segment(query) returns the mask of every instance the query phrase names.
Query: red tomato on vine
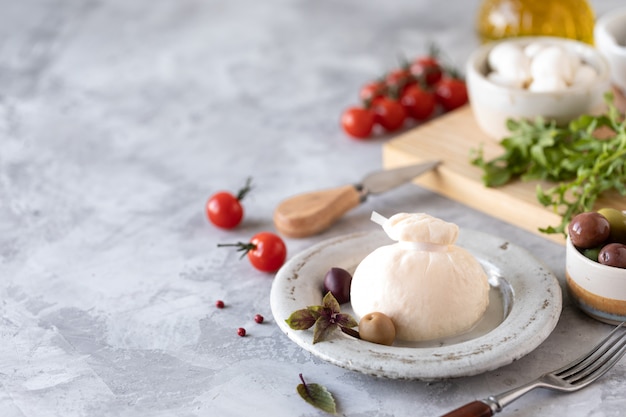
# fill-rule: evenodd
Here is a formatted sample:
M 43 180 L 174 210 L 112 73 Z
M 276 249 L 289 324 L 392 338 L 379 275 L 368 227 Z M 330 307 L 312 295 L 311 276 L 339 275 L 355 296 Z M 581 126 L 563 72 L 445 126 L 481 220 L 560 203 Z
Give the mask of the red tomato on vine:
M 403 127 L 406 119 L 406 113 L 404 108 L 399 101 L 393 100 L 387 97 L 381 97 L 373 102 L 372 107 L 375 114 L 375 121 L 383 127 L 388 132 L 393 132 Z
M 466 85 L 462 79 L 451 77 L 444 77 L 435 87 L 435 93 L 438 101 L 445 111 L 450 111 L 462 106 L 468 102 L 468 97 Z
M 373 112 L 369 109 L 361 107 L 351 107 L 344 111 L 341 117 L 341 125 L 344 131 L 351 136 L 358 139 L 366 139 L 371 135 L 374 124 L 375 117 Z
M 395 98 L 403 94 L 406 89 L 416 81 L 408 68 L 398 68 L 388 73 L 385 79 L 387 89 L 391 96 Z
M 442 79 L 444 72 L 438 60 L 433 56 L 424 56 L 416 59 L 411 65 L 410 70 L 414 77 L 424 82 L 428 85 L 434 85 Z
M 416 120 L 421 121 L 425 120 L 432 116 L 436 110 L 437 100 L 434 93 L 426 90 L 416 84 L 408 87 L 402 96 L 400 101 L 408 116 Z
M 380 81 L 374 81 L 363 85 L 359 92 L 359 98 L 363 101 L 371 101 L 386 94 L 387 88 L 385 83 Z

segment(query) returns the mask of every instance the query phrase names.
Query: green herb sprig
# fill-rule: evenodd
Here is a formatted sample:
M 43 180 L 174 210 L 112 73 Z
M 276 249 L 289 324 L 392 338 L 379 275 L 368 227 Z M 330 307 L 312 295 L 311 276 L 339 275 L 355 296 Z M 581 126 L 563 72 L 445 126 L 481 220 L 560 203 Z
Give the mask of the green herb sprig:
M 359 338 L 358 331 L 351 328 L 358 326 L 358 322 L 350 315 L 346 313 L 341 313 L 339 303 L 330 291 L 327 292 L 322 301 L 322 305 L 312 306 L 295 311 L 285 320 L 292 330 L 306 330 L 314 326 L 314 331 L 313 344 L 323 341 L 337 328 L 343 332 L 354 337 Z
M 546 189 L 538 184 L 536 190 L 537 199 L 543 206 L 551 206 L 555 212 L 563 216 L 560 224 L 538 229 L 545 234 L 563 233 L 572 217 L 579 213 L 592 210 L 598 197 L 606 191 L 615 190 L 622 196 L 626 196 L 626 122 L 614 104 L 612 94 L 608 93 L 604 96 L 609 109 L 602 116 L 583 115 L 569 123 L 566 127 L 558 127 L 554 122 L 548 123 L 541 117 L 533 121 L 519 120 L 509 120 L 506 125 L 511 134 L 500 142 L 505 153 L 489 161 L 485 161 L 482 149 L 472 150 L 471 163 L 483 170 L 483 181 L 486 186 L 495 187 L 505 184 L 517 178 L 523 181 L 542 180 L 558 183 Z M 599 128 L 610 131 L 610 136 L 600 139 L 594 135 Z

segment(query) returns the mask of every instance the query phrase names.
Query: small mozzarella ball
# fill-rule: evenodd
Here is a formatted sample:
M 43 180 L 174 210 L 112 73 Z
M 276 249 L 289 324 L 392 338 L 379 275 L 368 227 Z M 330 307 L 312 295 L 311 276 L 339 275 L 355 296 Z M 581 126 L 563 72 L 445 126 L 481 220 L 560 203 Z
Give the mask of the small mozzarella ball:
M 560 76 L 561 72 L 560 67 L 563 61 L 563 54 L 560 48 L 550 46 L 552 47 L 547 47 L 537 53 L 532 59 L 530 67 L 533 79 L 537 79 L 546 76 Z
M 589 85 L 594 81 L 597 76 L 596 70 L 589 65 L 585 64 L 581 64 L 576 72 L 573 80 L 572 85 Z
M 505 42 L 495 45 L 491 50 L 487 58 L 489 67 L 494 71 L 498 71 L 501 63 L 505 62 L 513 56 L 517 55 L 521 52 L 520 48 L 514 45 Z
M 530 70 L 533 80 L 537 80 L 546 77 L 559 78 L 567 83 L 572 80 L 574 75 L 570 58 L 567 53 L 561 48 L 557 46 L 548 46 L 537 53 L 530 65 Z
M 526 56 L 530 59 L 532 59 L 542 50 L 547 46 L 543 43 L 535 42 L 529 44 L 524 48 L 524 52 Z
M 575 76 L 579 69 L 583 64 L 580 58 L 576 53 L 570 52 L 569 54 L 568 52 L 570 66 L 571 70 L 571 76 L 570 80 L 565 80 L 570 84 L 574 83 Z
M 507 43 L 500 43 L 492 49 L 488 57 L 488 64 L 492 70 L 499 73 L 501 78 L 509 80 L 510 82 L 524 84 L 530 79 L 530 62 L 528 58 L 523 52 L 521 48 Z
M 487 75 L 487 77 L 490 81 L 498 85 L 505 87 L 516 88 L 521 89 L 525 87 L 524 83 L 521 80 L 511 79 L 504 77 L 498 72 L 492 72 Z
M 532 83 L 528 87 L 529 91 L 538 92 L 552 92 L 565 90 L 568 87 L 565 81 L 557 76 L 544 76 L 539 78 L 534 79 Z

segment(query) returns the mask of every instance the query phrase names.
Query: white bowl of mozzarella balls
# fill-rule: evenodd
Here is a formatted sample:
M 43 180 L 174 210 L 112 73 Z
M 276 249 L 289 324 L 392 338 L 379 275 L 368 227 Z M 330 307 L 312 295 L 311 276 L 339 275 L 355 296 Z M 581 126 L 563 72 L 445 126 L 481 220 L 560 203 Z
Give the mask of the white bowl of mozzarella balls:
M 605 106 L 604 94 L 610 90 L 610 73 L 606 60 L 594 47 L 581 42 L 557 37 L 518 37 L 483 45 L 470 56 L 466 69 L 468 90 L 471 107 L 479 127 L 492 138 L 500 140 L 510 135 L 507 125 L 507 119 L 518 119 L 535 120 L 539 115 L 548 122 L 554 121 L 559 125 L 563 125 L 583 114 L 593 114 L 602 111 Z

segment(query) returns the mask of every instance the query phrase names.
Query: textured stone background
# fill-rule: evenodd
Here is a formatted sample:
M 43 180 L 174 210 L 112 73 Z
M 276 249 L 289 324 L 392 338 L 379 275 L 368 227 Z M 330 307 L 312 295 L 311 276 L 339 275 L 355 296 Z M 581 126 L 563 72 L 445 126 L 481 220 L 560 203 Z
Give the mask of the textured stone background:
M 481 376 L 432 383 L 378 379 L 337 368 L 307 354 L 281 333 L 270 314 L 269 296 L 273 276 L 255 271 L 234 252 L 216 248 L 217 243 L 245 240 L 260 230 L 273 230 L 271 215 L 277 203 L 292 193 L 355 182 L 364 174 L 380 167 L 380 148 L 388 136 L 365 142 L 350 141 L 338 128 L 339 113 L 355 101 L 359 85 L 396 65 L 399 55 L 416 56 L 433 40 L 459 68 L 477 43 L 472 20 L 479 1 L 413 1 L 161 0 L 145 1 L 3 0 L 0 4 L 0 410 L 2 417 L 91 416 L 323 416 L 297 396 L 298 373 L 329 388 L 337 398 L 342 416 L 434 416 L 465 402 L 507 389 L 575 356 L 608 328 L 581 315 L 567 300 L 559 327 L 539 349 L 512 365 Z M 370 200 L 322 235 L 302 240 L 286 239 L 290 256 L 326 238 L 371 227 L 368 217 L 372 209 L 387 215 L 402 211 L 425 211 L 466 227 L 504 236 L 533 253 L 563 281 L 563 248 L 410 184 Z M 625 407 L 626 362 L 596 385 L 569 397 L 543 392 L 531 394 L 506 410 L 507 415 L 619 416 Z M 246 200 L 246 221 L 235 231 L 221 231 L 209 225 L 202 212 L 207 197 L 220 189 L 236 191 L 250 175 L 256 187 Z M 592 2 L 599 14 L 623 3 L 619 0 Z M 216 299 L 224 299 L 228 307 L 220 311 L 213 306 Z M 256 312 L 267 318 L 261 326 L 252 321 Z M 246 326 L 249 336 L 241 339 L 235 331 Z

